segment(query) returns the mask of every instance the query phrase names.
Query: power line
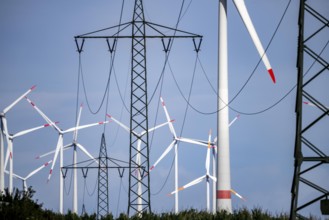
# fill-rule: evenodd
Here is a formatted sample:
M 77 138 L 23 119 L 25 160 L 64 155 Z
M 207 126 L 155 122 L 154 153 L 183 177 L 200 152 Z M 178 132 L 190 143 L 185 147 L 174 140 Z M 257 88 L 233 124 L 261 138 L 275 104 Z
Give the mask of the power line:
M 260 58 L 252 72 L 246 81 L 240 89 L 234 96 L 226 105 L 226 106 L 223 108 L 228 107 L 232 110 L 240 114 L 247 115 L 254 115 L 263 113 L 271 109 L 281 102 L 286 97 L 290 94 L 293 89 L 292 89 L 286 94 L 278 101 L 272 105 L 271 106 L 259 111 L 251 112 L 249 113 L 240 111 L 230 106 L 230 105 L 241 93 L 249 82 L 252 77 L 255 73 L 262 59 L 263 58 Z M 215 114 L 220 111 L 223 109 L 219 109 L 215 111 L 209 112 L 200 111 L 200 110 L 195 107 L 187 100 L 179 86 L 179 85 L 175 78 L 174 79 L 175 83 L 179 91 L 185 102 L 196 112 L 203 115 L 210 115 Z M 289 0 L 286 7 L 272 36 L 265 50 L 265 51 L 264 55 L 268 49 L 269 48 L 281 25 L 283 20 L 285 17 L 288 9 L 291 3 L 291 0 Z M 221 97 L 219 97 L 217 92 L 214 88 L 210 81 L 202 64 L 200 59 L 198 59 L 202 70 L 209 84 L 216 95 L 221 101 Z M 173 72 L 169 64 L 169 66 L 173 77 L 175 77 L 174 76 Z
M 117 44 L 114 44 L 114 45 L 113 49 L 109 52 L 111 52 L 110 61 L 110 65 L 107 82 L 101 102 L 98 108 L 95 108 L 98 110 L 93 111 L 89 102 L 89 101 L 86 89 L 84 77 L 82 68 L 82 64 L 81 55 L 83 43 L 82 44 L 80 49 L 78 49 L 79 54 L 79 58 L 78 77 L 78 91 L 79 93 L 80 81 L 80 74 L 82 81 L 84 94 L 89 111 L 93 114 L 98 114 L 104 103 L 106 95 L 107 96 L 108 96 L 111 77 L 114 66 L 114 62 L 116 53 Z M 122 21 L 123 12 L 124 6 L 125 1 L 123 0 L 121 7 L 118 30 L 117 35 L 119 34 Z M 107 105 L 108 107 L 108 98 L 107 100 Z M 78 103 L 76 108 L 78 109 Z M 78 99 L 78 94 L 77 96 L 77 101 Z M 104 131 L 105 129 L 105 124 L 104 126 Z M 107 107 L 106 106 L 106 109 L 107 111 Z M 78 111 L 77 109 L 76 112 Z
M 159 86 L 160 80 L 161 82 L 161 84 L 159 96 L 161 96 L 162 89 L 164 78 L 164 74 L 167 63 L 168 64 L 170 68 L 169 59 L 169 57 L 172 46 L 175 38 L 173 38 L 172 44 L 170 45 L 170 49 L 166 51 L 165 61 L 163 66 L 162 71 L 157 84 L 156 88 Z M 184 3 L 185 5 L 185 0 L 183 0 L 181 6 L 175 29 L 177 30 L 179 23 L 183 17 L 186 13 L 191 4 L 192 0 L 190 1 L 188 6 L 184 13 L 183 14 Z M 163 184 L 157 192 L 153 194 L 152 192 L 152 195 L 157 195 L 162 191 L 168 180 L 171 172 L 172 170 L 176 155 L 175 156 L 171 164 L 171 166 L 166 178 Z M 156 114 L 156 120 L 158 115 L 159 102 L 158 100 L 158 106 Z M 151 100 L 152 100 L 156 90 L 157 89 L 155 89 L 152 95 Z M 184 127 L 184 125 L 185 123 L 183 123 L 181 131 L 181 135 Z M 186 109 L 184 119 L 185 122 L 186 112 L 187 114 L 187 107 Z M 176 35 L 176 30 L 174 33 L 174 36 Z M 193 80 L 194 78 L 194 73 L 193 75 Z M 155 119 L 155 123 L 156 125 L 156 121 Z M 190 91 L 192 88 L 191 86 Z

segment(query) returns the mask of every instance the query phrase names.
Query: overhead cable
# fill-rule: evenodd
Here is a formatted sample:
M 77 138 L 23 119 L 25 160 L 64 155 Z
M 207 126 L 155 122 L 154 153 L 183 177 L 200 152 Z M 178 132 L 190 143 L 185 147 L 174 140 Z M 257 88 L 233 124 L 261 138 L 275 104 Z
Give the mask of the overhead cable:
M 249 115 L 254 115 L 266 112 L 281 102 L 291 91 L 290 91 L 281 99 L 278 102 L 271 106 L 260 111 L 252 112 L 249 113 L 240 111 L 231 107 L 230 105 L 241 93 L 249 82 L 252 77 L 257 69 L 261 61 L 261 58 L 260 58 L 252 72 L 246 81 L 236 94 L 233 97 L 226 105 L 226 106 L 220 109 L 218 109 L 214 111 L 208 112 L 200 111 L 189 102 L 188 103 L 186 98 L 179 87 L 179 86 L 176 80 L 175 79 L 175 83 L 180 92 L 181 95 L 187 104 L 195 111 L 200 114 L 206 115 L 210 115 L 215 114 L 220 111 L 224 108 L 228 107 L 232 110 L 240 114 Z M 283 20 L 290 5 L 291 1 L 292 0 L 289 0 L 286 7 L 272 36 L 265 50 L 265 54 L 266 53 L 278 31 L 279 27 L 280 27 Z M 199 62 L 201 66 L 203 72 L 206 77 L 206 78 L 212 89 L 215 93 L 218 99 L 223 100 L 219 97 L 217 92 L 214 88 L 209 79 L 204 69 L 200 60 L 199 58 Z M 174 75 L 172 70 L 170 67 L 172 74 L 173 75 Z

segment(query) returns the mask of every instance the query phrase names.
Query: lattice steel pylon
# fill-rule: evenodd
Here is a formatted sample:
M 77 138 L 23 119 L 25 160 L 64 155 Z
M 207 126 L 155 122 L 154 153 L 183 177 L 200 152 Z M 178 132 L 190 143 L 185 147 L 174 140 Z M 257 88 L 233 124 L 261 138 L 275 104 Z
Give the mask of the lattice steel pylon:
M 296 112 L 296 129 L 294 159 L 294 173 L 291 192 L 292 196 L 291 203 L 290 219 L 307 219 L 306 214 L 309 215 L 309 212 L 303 212 L 312 206 L 318 204 L 321 209 L 322 214 L 329 214 L 329 193 L 328 178 L 329 148 L 327 140 L 329 108 L 323 103 L 328 100 L 328 75 L 329 71 L 328 56 L 328 51 L 327 47 L 329 40 L 328 34 L 329 22 L 327 18 L 318 12 L 319 8 L 311 4 L 317 1 L 312 1 L 300 0 L 299 21 L 298 20 L 299 30 L 297 66 L 298 74 L 297 79 Z M 328 8 L 329 4 L 320 6 Z
M 199 52 L 202 36 L 188 32 L 152 23 L 145 20 L 144 15 L 143 0 L 135 0 L 134 7 L 133 18 L 131 22 L 123 23 L 112 27 L 106 28 L 81 35 L 75 37 L 77 49 L 80 54 L 83 51 L 84 39 L 105 39 L 107 43 L 110 53 L 114 52 L 116 48 L 116 40 L 126 38 L 132 39 L 131 50 L 132 52 L 130 108 L 130 134 L 129 157 L 129 175 L 128 208 L 127 212 L 129 216 L 132 209 L 139 217 L 144 212 L 151 212 L 150 191 L 149 158 L 149 144 L 148 121 L 148 100 L 147 91 L 146 38 L 161 39 L 166 54 L 170 49 L 172 44 L 172 39 L 177 38 L 192 38 L 194 43 L 195 51 Z M 109 32 L 114 31 L 113 33 L 99 35 L 107 31 Z M 128 29 L 131 26 L 131 32 L 125 33 Z M 147 131 L 140 136 L 135 133 L 141 133 Z M 168 39 L 167 43 L 164 39 Z M 199 38 L 199 42 L 195 41 Z M 137 169 L 132 167 L 138 167 Z
M 104 133 L 102 135 L 100 148 L 98 162 L 99 162 L 98 167 L 98 193 L 97 200 L 98 198 L 97 213 L 97 219 L 102 219 L 100 218 L 104 217 L 109 214 L 108 195 L 108 159 L 106 145 Z
M 131 131 L 134 130 L 139 132 L 148 130 L 148 110 L 147 87 L 146 51 L 145 44 L 146 43 L 145 34 L 144 14 L 143 5 L 141 0 L 135 0 L 132 28 L 132 58 L 131 85 L 130 126 Z M 129 154 L 130 156 L 129 163 L 134 164 L 138 167 L 144 166 L 146 169 L 139 168 L 138 170 L 129 169 L 129 187 L 128 198 L 129 202 L 128 207 L 128 216 L 130 209 L 132 209 L 140 214 L 145 211 L 151 212 L 150 195 L 150 178 L 148 174 L 149 166 L 149 135 L 147 131 L 144 136 L 137 136 L 132 132 L 130 132 L 130 150 Z

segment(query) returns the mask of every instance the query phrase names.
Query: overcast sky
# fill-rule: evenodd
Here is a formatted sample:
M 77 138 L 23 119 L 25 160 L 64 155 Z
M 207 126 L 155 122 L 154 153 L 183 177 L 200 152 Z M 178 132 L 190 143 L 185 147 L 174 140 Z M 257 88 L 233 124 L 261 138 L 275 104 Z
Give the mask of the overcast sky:
M 74 127 L 77 103 L 85 103 L 80 124 L 86 124 L 104 120 L 106 109 L 104 105 L 96 116 L 90 113 L 83 91 L 82 82 L 78 83 L 79 57 L 74 40 L 74 36 L 119 24 L 122 1 L 42 1 L 38 0 L 28 1 L 13 0 L 0 2 L 0 109 L 3 109 L 32 86 L 37 85 L 36 89 L 29 96 L 52 120 L 61 122 L 57 125 L 63 129 Z M 297 23 L 299 6 L 298 2 L 293 0 L 268 50 L 268 55 L 277 79 L 277 84 L 272 83 L 263 64 L 259 65 L 250 81 L 230 106 L 230 119 L 242 112 L 240 119 L 230 128 L 232 188 L 246 198 L 246 202 L 232 196 L 234 209 L 245 207 L 252 208 L 259 207 L 272 213 L 289 212 L 291 196 L 290 192 L 293 173 L 293 155 L 295 132 L 295 89 L 277 105 L 262 113 L 257 113 L 273 105 L 295 86 L 298 27 Z M 156 91 L 149 107 L 149 128 L 166 121 L 164 112 L 158 101 L 161 94 L 165 101 L 171 118 L 175 119 L 174 126 L 179 136 L 207 140 L 209 128 L 216 134 L 216 114 L 207 114 L 216 111 L 216 95 L 212 89 L 217 87 L 217 73 L 218 1 L 185 1 L 184 13 L 177 28 L 204 36 L 198 57 L 200 61 L 195 65 L 196 53 L 191 39 L 179 39 L 174 41 L 169 60 L 170 67 L 166 66 L 162 88 L 156 87 L 165 59 L 161 41 L 153 38 L 147 42 L 148 89 L 149 97 Z M 232 2 L 228 0 L 229 44 L 229 99 L 235 96 L 253 71 L 259 60 L 258 54 Z M 105 88 L 110 66 L 110 55 L 105 40 L 86 40 L 81 57 L 85 84 L 90 108 L 94 111 L 99 107 Z M 129 107 L 131 43 L 127 38 L 118 41 L 114 66 L 115 73 L 111 76 L 109 102 L 107 112 L 129 126 L 129 114 L 125 109 L 120 96 L 124 99 L 125 105 Z M 35 156 L 55 149 L 58 134 L 49 127 L 14 140 L 14 173 L 24 176 L 53 157 L 34 160 Z M 266 48 L 271 39 L 288 3 L 287 0 L 246 1 L 246 5 L 263 44 Z M 170 169 L 175 154 L 171 151 L 151 174 L 151 202 L 153 212 L 174 211 L 174 197 L 167 197 L 168 193 L 174 190 L 174 171 Z M 179 186 L 183 185 L 205 173 L 204 164 L 207 150 L 188 144 L 179 144 Z M 48 209 L 58 210 L 58 183 L 59 171 L 57 162 L 51 181 L 47 184 L 48 167 L 27 181 L 36 191 L 36 198 Z M 145 20 L 175 28 L 182 1 L 144 0 Z M 10 134 L 44 124 L 44 120 L 23 100 L 6 115 Z M 114 215 L 127 210 L 128 170 L 121 180 L 116 170 L 111 170 L 109 175 L 110 195 L 110 210 Z M 112 122 L 106 126 L 106 142 L 109 156 L 128 161 L 128 133 Z M 95 189 L 97 170 L 92 170 L 85 181 L 79 171 L 79 213 L 83 203 L 89 213 L 96 212 L 97 193 Z M 180 210 L 191 208 L 206 209 L 206 183 L 201 183 L 180 193 Z M 155 131 L 151 141 L 150 164 L 154 163 L 173 139 L 167 126 Z M 101 135 L 104 128 L 99 126 L 79 132 L 78 142 L 85 146 L 93 155 L 98 156 Z M 323 89 L 328 83 L 328 75 L 309 87 L 309 91 L 327 105 L 329 101 Z M 329 128 L 327 122 L 320 124 L 316 131 L 309 135 L 321 146 L 329 142 L 322 130 Z M 71 173 L 65 180 L 65 210 L 72 209 Z M 324 30 L 313 42 L 309 42 L 318 53 L 328 40 L 328 30 Z M 329 5 L 327 0 L 309 1 L 322 15 L 329 15 Z M 125 1 L 122 22 L 132 21 L 133 1 Z M 191 92 L 190 104 L 201 113 L 189 108 L 183 125 L 186 106 L 185 98 L 189 96 L 194 68 L 195 76 Z M 310 175 L 322 184 L 328 181 L 328 172 L 321 171 Z M 64 153 L 64 165 L 72 164 L 72 149 Z M 320 112 L 309 107 L 305 110 L 310 116 L 305 122 L 317 116 Z M 318 202 L 305 212 L 319 214 Z M 73 134 L 68 134 L 64 139 L 64 144 L 70 143 Z M 320 25 L 312 19 L 309 26 L 315 28 Z M 305 197 L 310 198 L 311 190 L 305 187 Z M 87 158 L 79 151 L 79 162 Z M 14 180 L 15 186 L 21 188 L 21 181 Z M 322 53 L 328 58 L 328 48 Z M 321 66 L 313 65 L 314 71 Z M 179 87 L 174 83 L 173 74 Z M 308 68 L 311 62 L 305 62 Z M 79 92 L 77 101 L 78 84 Z

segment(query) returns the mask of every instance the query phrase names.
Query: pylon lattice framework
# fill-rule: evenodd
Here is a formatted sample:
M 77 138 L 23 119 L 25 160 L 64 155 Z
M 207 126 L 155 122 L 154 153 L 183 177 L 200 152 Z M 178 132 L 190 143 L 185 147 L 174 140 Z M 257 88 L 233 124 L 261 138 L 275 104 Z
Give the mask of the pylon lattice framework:
M 307 219 L 302 213 L 306 208 L 320 201 L 322 214 L 329 214 L 329 188 L 318 181 L 313 174 L 321 174 L 321 169 L 328 168 L 322 165 L 329 164 L 328 150 L 328 146 L 320 146 L 319 141 L 321 134 L 326 133 L 328 128 L 319 132 L 319 125 L 329 118 L 329 108 L 323 104 L 323 98 L 316 91 L 328 91 L 328 85 L 322 89 L 321 77 L 328 76 L 329 68 L 326 53 L 319 52 L 314 48 L 315 43 L 319 44 L 320 42 L 318 37 L 326 31 L 328 31 L 329 21 L 314 8 L 311 7 L 312 1 L 300 0 L 299 23 L 299 35 L 297 63 L 298 74 L 297 79 L 296 112 L 296 131 L 294 156 L 295 160 L 294 167 L 294 173 L 291 192 L 292 196 L 291 205 L 290 219 Z M 304 108 L 309 108 L 314 105 L 314 110 L 318 109 L 320 113 L 315 118 L 311 120 L 310 111 Z M 312 65 L 310 69 L 305 72 L 304 66 L 311 64 Z M 309 190 L 311 190 L 311 198 L 305 194 Z M 328 42 L 324 42 L 322 47 L 326 48 Z M 305 103 L 308 103 L 312 106 L 306 106 Z M 311 23 L 313 27 L 306 26 Z M 315 138 L 311 134 L 316 134 Z M 315 85 L 316 90 L 312 89 Z M 306 79 L 306 73 L 308 74 Z
M 128 162 L 113 158 L 107 156 L 107 150 L 104 132 L 101 138 L 101 142 L 99 154 L 98 158 L 89 159 L 85 161 L 78 162 L 78 163 L 65 166 L 61 168 L 63 178 L 66 178 L 68 170 L 80 169 L 84 178 L 87 178 L 88 173 L 90 169 L 98 169 L 98 194 L 97 201 L 98 199 L 97 208 L 97 219 L 101 219 L 105 217 L 110 214 L 109 209 L 109 192 L 108 173 L 108 169 L 117 169 L 120 178 L 122 178 L 125 170 L 130 168 L 135 169 L 139 168 L 137 166 L 133 167 L 130 167 Z M 86 212 L 84 203 L 82 206 L 82 216 Z
M 133 21 L 81 35 L 75 37 L 77 49 L 80 54 L 83 50 L 83 47 L 85 39 L 106 39 L 110 53 L 114 52 L 117 39 L 122 38 L 128 38 L 132 39 L 132 54 L 130 108 L 130 134 L 129 157 L 129 180 L 128 203 L 128 216 L 131 210 L 135 211 L 139 216 L 144 212 L 151 212 L 150 193 L 149 159 L 148 117 L 147 81 L 146 54 L 146 38 L 161 38 L 165 53 L 171 48 L 172 39 L 177 38 L 192 38 L 196 53 L 200 50 L 202 36 L 172 28 L 145 21 L 144 15 L 143 4 L 143 0 L 135 0 L 133 16 Z M 133 31 L 128 35 L 122 34 L 130 25 Z M 147 131 L 144 135 L 140 136 L 135 135 L 133 131 Z M 114 33 L 102 35 L 96 35 L 107 31 L 114 31 Z M 169 39 L 166 44 L 164 39 Z M 135 165 L 139 169 L 134 169 Z M 199 42 L 195 41 L 199 38 Z M 113 39 L 113 43 L 109 42 Z M 79 44 L 79 39 L 82 40 Z
M 100 219 L 108 214 L 109 214 L 108 195 L 108 161 L 107 152 L 104 133 L 102 135 L 100 148 L 99 155 L 99 162 L 98 167 L 99 165 L 98 172 L 98 194 L 97 199 L 98 197 L 97 215 L 97 219 Z

